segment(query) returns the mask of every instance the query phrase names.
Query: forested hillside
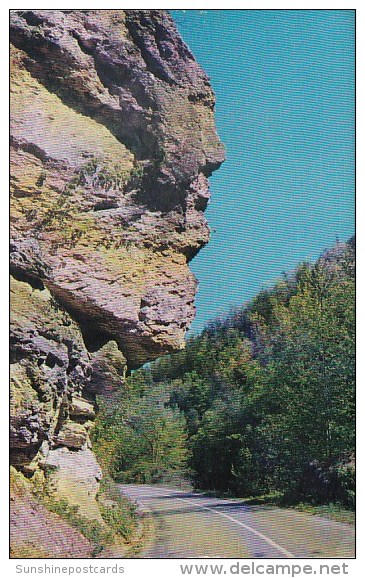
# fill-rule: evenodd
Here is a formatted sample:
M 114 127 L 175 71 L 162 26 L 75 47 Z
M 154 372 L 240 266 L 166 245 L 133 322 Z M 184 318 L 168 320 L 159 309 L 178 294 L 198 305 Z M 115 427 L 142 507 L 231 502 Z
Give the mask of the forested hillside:
M 148 482 L 165 480 L 175 474 L 189 474 L 197 488 L 226 491 L 242 496 L 253 496 L 275 491 L 280 492 L 286 501 L 308 500 L 317 503 L 340 502 L 349 507 L 354 506 L 354 463 L 355 299 L 354 262 L 355 242 L 352 238 L 347 244 L 340 243 L 325 253 L 315 264 L 303 263 L 292 273 L 285 275 L 270 289 L 261 291 L 252 301 L 233 311 L 225 318 L 212 321 L 201 334 L 189 339 L 185 350 L 159 359 L 148 367 L 137 371 L 128 379 L 126 391 L 117 394 L 120 400 L 105 401 L 94 432 L 94 441 L 101 463 L 116 480 Z

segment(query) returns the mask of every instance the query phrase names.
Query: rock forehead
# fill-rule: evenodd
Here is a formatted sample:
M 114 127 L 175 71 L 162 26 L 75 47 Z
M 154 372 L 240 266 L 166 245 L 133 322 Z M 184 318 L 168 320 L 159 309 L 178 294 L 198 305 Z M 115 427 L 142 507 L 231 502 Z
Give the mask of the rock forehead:
M 193 318 L 196 281 L 187 263 L 209 239 L 209 230 L 203 213 L 209 198 L 207 177 L 222 163 L 224 155 L 214 127 L 214 97 L 207 77 L 181 39 L 168 12 L 157 10 L 104 11 L 40 10 L 18 10 L 11 13 L 12 197 L 12 271 L 22 280 L 41 279 L 50 291 L 79 322 L 89 349 L 98 349 L 104 342 L 114 339 L 132 367 L 182 346 L 184 335 Z

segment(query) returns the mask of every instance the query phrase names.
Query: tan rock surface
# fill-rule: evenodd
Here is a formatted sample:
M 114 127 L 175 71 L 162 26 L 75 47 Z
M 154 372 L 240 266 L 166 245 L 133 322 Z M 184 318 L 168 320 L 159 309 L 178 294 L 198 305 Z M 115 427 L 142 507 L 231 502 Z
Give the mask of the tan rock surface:
M 224 154 L 214 126 L 214 96 L 207 77 L 181 39 L 169 14 L 161 10 L 11 10 L 11 233 L 12 313 L 11 336 L 11 429 L 12 463 L 29 477 L 41 469 L 52 473 L 56 492 L 82 507 L 91 517 L 99 517 L 95 497 L 101 473 L 90 449 L 89 432 L 94 413 L 91 403 L 96 395 L 109 395 L 123 384 L 124 372 L 184 345 L 184 336 L 194 316 L 194 300 L 197 282 L 187 263 L 209 240 L 209 228 L 203 213 L 209 199 L 208 176 L 223 162 Z
M 207 175 L 223 161 L 223 151 L 215 132 L 213 111 L 214 97 L 207 78 L 179 37 L 170 17 L 162 11 L 99 11 L 25 10 L 12 12 L 12 174 L 13 178 L 12 261 L 14 270 L 30 276 L 40 277 L 52 292 L 82 323 L 105 335 L 105 341 L 114 338 L 132 367 L 182 346 L 184 335 L 193 318 L 196 281 L 186 263 L 208 240 L 210 233 L 203 214 L 209 196 Z

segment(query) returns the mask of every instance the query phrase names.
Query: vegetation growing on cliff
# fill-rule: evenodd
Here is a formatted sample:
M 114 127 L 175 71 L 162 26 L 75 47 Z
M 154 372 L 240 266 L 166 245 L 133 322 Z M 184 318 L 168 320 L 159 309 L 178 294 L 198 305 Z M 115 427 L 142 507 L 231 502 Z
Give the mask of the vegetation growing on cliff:
M 155 471 L 182 470 L 187 458 L 196 488 L 225 491 L 248 497 L 277 491 L 289 502 L 309 501 L 316 503 L 339 502 L 351 508 L 354 504 L 354 239 L 345 244 L 339 244 L 320 258 L 315 264 L 302 263 L 293 274 L 284 276 L 272 289 L 261 291 L 251 302 L 222 319 L 211 322 L 200 335 L 189 339 L 185 350 L 157 361 L 147 368 L 135 372 L 129 380 L 132 409 L 115 408 L 113 417 L 106 410 L 99 416 L 100 426 L 95 433 L 96 446 L 100 448 L 107 435 L 112 447 L 112 459 L 108 466 L 119 480 L 154 481 L 162 478 Z M 161 435 L 161 456 L 157 467 L 147 435 L 149 418 Z M 187 437 L 183 431 L 186 419 Z
M 83 546 L 91 557 L 96 557 L 106 550 L 125 553 L 131 542 L 137 535 L 137 517 L 134 506 L 124 498 L 113 483 L 106 475 L 102 481 L 97 497 L 97 502 L 101 516 L 100 520 L 93 518 L 93 515 L 85 516 L 78 506 L 55 493 L 52 488 L 52 475 L 49 471 L 45 474 L 39 470 L 29 479 L 25 478 L 23 474 L 11 466 L 10 475 L 10 483 L 13 499 L 17 496 L 22 502 L 20 517 L 34 516 L 47 517 L 51 536 L 54 529 L 61 525 L 60 530 L 66 532 L 70 542 L 68 555 L 72 557 L 83 552 L 79 549 Z M 48 558 L 55 555 L 55 551 L 49 551 L 50 545 L 46 540 L 39 540 L 38 545 L 35 536 L 29 535 L 29 539 L 26 544 L 17 544 L 16 535 L 11 550 L 11 557 L 35 557 Z M 82 536 L 86 539 L 72 549 L 72 543 Z M 62 525 L 60 519 L 67 523 Z M 59 537 L 56 532 L 55 539 Z

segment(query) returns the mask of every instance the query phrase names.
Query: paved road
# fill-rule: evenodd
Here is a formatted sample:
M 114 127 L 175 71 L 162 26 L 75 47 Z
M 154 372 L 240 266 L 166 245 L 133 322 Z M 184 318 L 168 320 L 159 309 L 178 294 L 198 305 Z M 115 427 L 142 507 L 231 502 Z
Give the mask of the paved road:
M 348 558 L 354 556 L 354 527 L 297 511 L 266 506 L 249 506 L 237 500 L 227 500 L 203 496 L 199 494 L 166 487 L 142 485 L 120 485 L 121 492 L 138 505 L 140 509 L 152 513 L 155 523 L 154 535 L 140 556 L 146 558 L 322 558 L 327 557 Z

